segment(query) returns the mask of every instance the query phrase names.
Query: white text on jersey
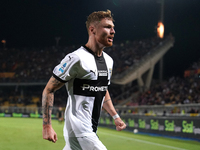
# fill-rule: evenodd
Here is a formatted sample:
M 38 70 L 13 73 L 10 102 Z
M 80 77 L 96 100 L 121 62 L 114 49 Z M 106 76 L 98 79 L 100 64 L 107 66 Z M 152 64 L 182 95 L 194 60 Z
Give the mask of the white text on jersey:
M 100 87 L 96 86 L 91 86 L 88 84 L 83 84 L 82 89 L 83 90 L 87 90 L 96 92 L 101 91 L 107 91 L 108 87 L 109 86 L 98 86 Z

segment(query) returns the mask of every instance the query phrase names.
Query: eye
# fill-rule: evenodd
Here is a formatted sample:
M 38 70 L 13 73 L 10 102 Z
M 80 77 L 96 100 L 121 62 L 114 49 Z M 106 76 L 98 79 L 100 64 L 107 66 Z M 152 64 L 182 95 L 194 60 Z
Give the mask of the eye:
M 114 30 L 114 26 L 108 25 L 109 26 L 105 26 L 105 28 L 109 28 L 109 29 L 113 28 Z
M 111 28 L 111 26 L 103 26 L 106 28 Z

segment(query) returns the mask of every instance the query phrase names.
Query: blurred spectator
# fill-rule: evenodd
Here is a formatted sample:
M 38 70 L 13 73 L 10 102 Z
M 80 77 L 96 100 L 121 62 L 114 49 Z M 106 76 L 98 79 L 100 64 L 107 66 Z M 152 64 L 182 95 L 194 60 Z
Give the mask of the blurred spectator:
M 138 98 L 137 100 L 140 106 L 141 105 L 155 105 L 174 104 L 183 104 L 196 103 L 200 103 L 200 79 L 198 78 L 192 78 L 194 77 L 189 78 L 171 77 L 168 81 L 164 81 L 161 83 L 153 85 L 152 86 L 147 92 L 141 93 L 140 93 Z
M 11 82 L 15 83 L 38 82 L 47 82 L 50 77 L 52 73 L 53 68 L 52 67 L 58 64 L 61 59 L 67 54 L 71 52 L 77 48 L 81 45 L 75 45 L 77 46 L 59 47 L 37 48 L 26 49 L 28 48 L 18 49 L 1 49 L 2 53 L 0 53 L 0 67 L 1 73 L 6 72 L 14 72 L 15 74 L 13 78 L 1 77 L 0 79 L 0 83 L 7 83 Z M 188 73 L 186 78 L 174 77 L 169 78 L 168 80 L 161 83 L 157 83 L 151 86 L 149 90 L 143 93 L 139 93 L 138 98 L 133 98 L 132 103 L 128 103 L 131 105 L 154 105 L 177 104 L 200 103 L 200 78 L 196 75 L 192 75 L 191 71 L 200 69 L 200 58 L 199 61 L 193 63 L 189 68 L 190 72 Z M 151 50 L 162 42 L 162 40 L 156 37 L 153 38 L 134 41 L 127 41 L 119 43 L 115 43 L 112 47 L 106 49 L 105 52 L 109 54 L 114 60 L 114 64 L 113 75 L 120 73 L 124 71 L 131 66 L 138 63 L 142 57 L 151 53 Z M 43 87 L 39 86 L 33 87 L 20 88 L 16 86 L 15 88 L 11 87 L 6 87 L 0 88 L 0 105 L 2 105 L 7 101 L 11 104 L 15 105 L 20 104 L 28 105 L 32 104 L 32 97 L 38 97 L 39 99 L 36 104 L 37 106 L 41 106 L 41 92 Z M 122 101 L 123 101 L 130 97 L 133 93 L 132 86 L 122 86 L 111 84 L 110 89 L 110 93 L 112 98 L 115 105 Z M 60 90 L 54 93 L 60 95 L 56 97 L 55 102 L 55 106 L 65 105 L 66 102 L 65 95 L 60 94 Z

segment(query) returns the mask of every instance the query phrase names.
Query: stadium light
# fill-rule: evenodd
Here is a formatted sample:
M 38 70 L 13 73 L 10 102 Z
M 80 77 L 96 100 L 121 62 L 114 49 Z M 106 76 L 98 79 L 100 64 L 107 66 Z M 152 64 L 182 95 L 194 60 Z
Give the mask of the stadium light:
M 164 24 L 163 23 L 159 21 L 158 23 L 157 30 L 157 34 L 159 38 L 163 38 L 164 36 Z
M 164 0 L 159 0 L 158 3 L 160 3 L 160 16 L 157 27 L 157 35 L 159 38 L 163 38 L 164 36 Z
M 0 42 L 3 43 L 5 49 L 6 41 L 6 39 L 5 41 L 4 39 Z
M 6 40 L 4 40 L 0 41 L 4 44 L 6 43 Z

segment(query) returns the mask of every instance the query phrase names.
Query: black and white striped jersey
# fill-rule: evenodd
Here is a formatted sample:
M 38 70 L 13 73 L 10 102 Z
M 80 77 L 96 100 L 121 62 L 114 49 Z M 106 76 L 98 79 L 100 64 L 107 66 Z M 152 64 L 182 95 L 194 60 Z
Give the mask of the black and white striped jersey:
M 83 46 L 75 51 L 65 56 L 65 57 L 60 63 L 60 64 L 55 67 L 53 71 L 53 76 L 58 80 L 65 83 L 68 94 L 67 106 L 66 107 L 65 115 L 64 136 L 74 137 L 88 136 L 86 135 L 92 134 L 96 132 L 104 98 L 110 82 L 112 71 L 113 65 L 113 61 L 111 57 L 104 52 L 103 51 L 102 56 L 98 57 L 94 55 L 93 51 L 86 47 Z

